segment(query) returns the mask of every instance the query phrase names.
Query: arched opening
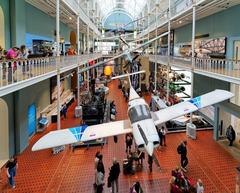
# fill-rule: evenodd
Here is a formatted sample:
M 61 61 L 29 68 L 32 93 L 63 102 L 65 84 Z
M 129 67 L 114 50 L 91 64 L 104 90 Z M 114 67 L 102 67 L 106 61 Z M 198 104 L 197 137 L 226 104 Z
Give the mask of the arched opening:
M 106 30 L 123 30 L 132 31 L 134 30 L 134 26 L 133 19 L 129 14 L 124 11 L 118 9 L 111 12 L 107 15 L 106 16 L 103 20 L 103 25 Z
M 3 164 L 7 163 L 6 162 L 9 158 L 9 127 L 8 123 L 9 119 L 8 114 L 8 108 L 7 104 L 4 100 L 0 98 L 0 133 L 0 168 Z
M 0 47 L 1 45 L 4 49 L 5 47 L 5 32 L 4 25 L 5 27 L 4 22 L 4 15 L 1 5 L 0 7 L 0 27 L 1 25 L 0 30 Z
M 70 34 L 70 43 L 73 48 L 76 48 L 77 41 L 77 37 L 75 32 L 73 31 L 71 31 Z

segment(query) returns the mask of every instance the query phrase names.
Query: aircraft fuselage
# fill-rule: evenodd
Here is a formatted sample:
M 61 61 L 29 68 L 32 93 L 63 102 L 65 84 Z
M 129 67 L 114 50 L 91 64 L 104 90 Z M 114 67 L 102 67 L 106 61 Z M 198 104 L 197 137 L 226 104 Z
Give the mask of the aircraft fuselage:
M 160 146 L 159 145 L 159 137 L 153 120 L 151 116 L 149 107 L 145 100 L 139 97 L 139 98 L 130 99 L 129 103 L 128 104 L 128 113 L 129 119 L 131 123 L 133 134 L 134 139 L 136 144 L 137 144 L 138 149 L 143 150 L 145 149 L 150 156 L 154 155 L 153 154 L 154 147 Z M 132 94 L 130 90 L 130 97 L 131 95 Z

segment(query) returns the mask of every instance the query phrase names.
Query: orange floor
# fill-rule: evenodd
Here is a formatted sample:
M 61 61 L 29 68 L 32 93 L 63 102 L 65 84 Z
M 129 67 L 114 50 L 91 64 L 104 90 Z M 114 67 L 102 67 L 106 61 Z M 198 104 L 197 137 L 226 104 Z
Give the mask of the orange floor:
M 69 147 L 62 152 L 56 155 L 52 155 L 51 150 L 45 150 L 37 152 L 30 152 L 31 147 L 36 140 L 45 133 L 37 134 L 31 139 L 29 147 L 20 155 L 18 156 L 19 166 L 15 180 L 16 182 L 16 187 L 13 191 L 8 187 L 5 173 L 2 171 L 1 175 L 3 180 L 0 184 L 0 192 L 38 193 L 69 193 L 74 192 L 89 193 L 93 193 L 94 171 L 94 156 L 97 150 L 100 150 L 103 155 L 103 159 L 107 176 L 108 174 L 108 169 L 111 165 L 112 159 L 114 156 L 122 163 L 122 159 L 126 157 L 124 142 L 124 136 L 119 136 L 117 144 L 113 142 L 113 137 L 108 138 L 108 144 L 104 145 L 102 150 L 100 146 L 95 147 L 91 147 L 87 150 L 86 148 L 78 148 L 73 153 Z M 202 131 L 198 133 L 198 137 L 195 141 L 188 139 L 189 170 L 187 175 L 195 180 L 201 178 L 205 186 L 205 193 L 222 193 L 235 192 L 235 187 L 236 167 L 240 164 L 230 154 L 223 149 L 212 139 L 213 135 L 212 131 Z M 176 152 L 177 146 L 182 139 L 185 139 L 185 133 L 179 134 L 169 134 L 167 137 L 167 146 L 155 152 L 161 167 L 160 171 L 155 164 L 153 167 L 153 172 L 149 174 L 147 160 L 144 161 L 143 171 L 138 172 L 134 175 L 127 176 L 120 173 L 120 193 L 128 193 L 130 185 L 136 180 L 140 181 L 145 193 L 169 193 L 169 182 L 171 170 L 179 163 L 179 156 Z M 110 90 L 109 98 L 114 99 L 117 107 L 117 120 L 126 119 L 127 104 L 121 94 L 121 92 L 117 87 L 117 81 L 109 84 Z M 62 128 L 72 127 L 78 125 L 80 120 L 75 118 L 73 112 L 76 104 L 73 104 L 68 111 L 68 116 L 67 120 L 62 120 Z M 51 124 L 47 131 L 56 128 L 56 124 Z M 104 193 L 110 192 L 110 188 L 104 187 Z

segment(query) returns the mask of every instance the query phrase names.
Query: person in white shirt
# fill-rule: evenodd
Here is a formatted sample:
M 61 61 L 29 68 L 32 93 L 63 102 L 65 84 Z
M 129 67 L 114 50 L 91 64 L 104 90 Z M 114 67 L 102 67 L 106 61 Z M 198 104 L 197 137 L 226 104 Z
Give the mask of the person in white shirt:
M 202 179 L 198 179 L 196 187 L 197 191 L 197 193 L 204 193 L 204 189 L 203 184 L 201 180 Z
M 165 127 L 163 126 L 161 127 L 162 139 L 163 145 L 166 146 L 166 137 L 167 131 Z
M 103 191 L 103 187 L 105 183 L 104 182 L 104 175 L 102 171 L 101 167 L 98 166 L 97 168 L 96 175 L 96 193 L 102 193 Z

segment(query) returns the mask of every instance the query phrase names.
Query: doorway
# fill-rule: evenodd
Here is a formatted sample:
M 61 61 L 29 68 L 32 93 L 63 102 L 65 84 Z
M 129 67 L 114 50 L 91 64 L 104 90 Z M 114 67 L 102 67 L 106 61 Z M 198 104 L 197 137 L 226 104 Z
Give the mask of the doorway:
M 233 55 L 234 53 L 233 58 L 234 60 L 239 61 L 240 61 L 240 40 L 236 40 L 235 42 L 234 40 L 234 50 Z M 234 69 L 239 69 L 238 65 L 234 65 Z M 237 62 L 236 62 L 233 64 L 237 64 Z
M 8 108 L 7 104 L 4 100 L 0 98 L 0 133 L 0 168 L 3 164 L 7 163 L 6 162 L 9 158 L 9 134 L 8 115 Z
M 0 8 L 0 27 L 1 25 L 0 30 L 0 46 L 4 48 L 5 48 L 5 32 L 4 25 L 5 27 L 4 22 L 4 15 L 1 5 Z

